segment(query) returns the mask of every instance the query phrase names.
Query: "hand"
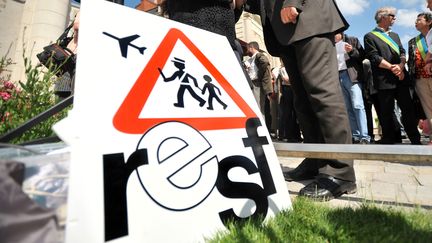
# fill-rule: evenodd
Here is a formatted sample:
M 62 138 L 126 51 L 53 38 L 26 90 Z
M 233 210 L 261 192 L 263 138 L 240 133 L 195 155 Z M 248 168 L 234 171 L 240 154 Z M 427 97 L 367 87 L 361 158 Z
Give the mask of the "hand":
M 267 97 L 270 101 L 271 100 L 273 99 L 274 101 L 276 98 L 276 93 L 274 92 L 270 93 L 267 95 Z
M 246 0 L 236 0 L 234 1 L 235 3 L 235 8 L 240 9 L 241 9 L 246 2 Z
M 402 72 L 398 75 L 397 76 L 399 80 L 404 80 L 405 74 L 406 73 Z
M 425 72 L 430 75 L 432 75 L 432 62 L 428 63 L 427 62 L 424 68 Z
M 281 9 L 281 14 L 280 12 L 282 22 L 285 24 L 291 23 L 295 24 L 297 20 L 297 16 L 299 15 L 297 9 L 294 7 L 285 7 Z
M 161 68 L 158 68 L 158 70 L 164 81 L 166 82 L 166 78 L 164 74 L 163 75 L 163 70 L 162 72 Z
M 345 45 L 345 50 L 347 53 L 351 52 L 353 48 L 352 45 L 351 45 L 347 43 Z
M 391 70 L 394 75 L 399 76 L 402 71 L 401 67 L 399 66 L 401 65 L 394 64 L 392 65 L 391 66 Z

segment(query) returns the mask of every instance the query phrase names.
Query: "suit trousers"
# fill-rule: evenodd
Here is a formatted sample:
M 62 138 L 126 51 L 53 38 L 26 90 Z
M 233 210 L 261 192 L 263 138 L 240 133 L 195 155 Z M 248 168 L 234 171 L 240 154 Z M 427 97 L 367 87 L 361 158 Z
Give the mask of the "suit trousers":
M 395 99 L 402 112 L 402 123 L 407 134 L 412 144 L 420 144 L 420 135 L 417 129 L 418 121 L 415 117 L 414 109 L 414 105 L 412 99 L 410 95 L 409 87 L 401 85 L 399 85 L 394 89 L 379 90 L 378 94 L 380 118 L 381 128 L 382 126 L 383 137 L 380 143 L 387 144 L 392 144 L 396 143 L 396 138 L 395 133 L 400 133 L 400 131 L 395 131 L 395 127 L 393 119 L 394 115 Z
M 305 143 L 352 144 L 352 138 L 346 107 L 339 82 L 339 75 L 337 65 L 336 51 L 334 45 L 334 34 L 326 34 L 328 35 L 317 36 L 305 39 L 284 47 L 282 54 L 282 58 L 289 76 L 294 93 L 294 105 L 297 112 L 299 124 L 303 133 Z M 339 179 L 350 181 L 355 181 L 355 175 L 353 167 L 353 160 L 324 160 L 306 159 L 304 166 L 313 171 L 318 170 L 318 173 L 332 176 Z
M 299 126 L 297 122 L 297 117 L 296 112 L 294 108 L 294 100 L 293 91 L 290 85 L 281 85 L 281 94 L 279 108 L 279 139 L 286 139 L 290 142 L 296 141 L 297 142 L 301 141 L 301 136 Z

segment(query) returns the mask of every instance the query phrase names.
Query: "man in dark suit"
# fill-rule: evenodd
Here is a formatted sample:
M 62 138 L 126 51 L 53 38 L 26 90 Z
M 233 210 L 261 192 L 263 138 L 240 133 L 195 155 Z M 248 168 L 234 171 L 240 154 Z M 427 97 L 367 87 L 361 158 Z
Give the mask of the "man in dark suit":
M 412 144 L 420 144 L 420 135 L 417 129 L 417 121 L 415 120 L 414 105 L 410 94 L 409 87 L 411 83 L 405 68 L 406 58 L 406 52 L 402 45 L 399 37 L 397 33 L 391 31 L 391 27 L 395 21 L 396 17 L 396 9 L 391 7 L 384 7 L 377 10 L 375 17 L 378 26 L 375 29 L 364 36 L 364 41 L 366 56 L 371 61 L 372 72 L 374 80 L 374 86 L 379 91 L 377 95 L 380 115 L 379 115 L 383 136 L 380 143 L 385 144 L 393 144 L 396 142 L 395 129 L 393 118 L 394 114 L 395 98 L 402 112 L 402 122 L 406 132 Z
M 270 133 L 271 125 L 270 99 L 273 92 L 272 83 L 272 77 L 270 68 L 270 64 L 269 60 L 264 53 L 260 52 L 259 44 L 254 41 L 247 44 L 247 54 L 250 58 L 246 61 L 247 67 L 246 69 L 251 80 L 252 84 L 252 91 L 260 109 L 262 114 L 265 118 L 266 124 Z
M 248 0 L 245 9 L 250 12 L 261 15 L 265 41 L 268 51 L 274 56 L 281 56 L 289 76 L 294 93 L 294 105 L 298 115 L 298 120 L 304 136 L 304 143 L 321 143 L 350 144 L 352 140 L 347 113 L 339 82 L 336 54 L 334 46 L 334 33 L 343 31 L 349 27 L 333 0 L 287 0 L 283 1 L 267 0 Z M 352 193 L 356 191 L 355 176 L 352 160 L 335 160 L 313 159 L 306 158 L 296 169 L 285 173 L 285 179 L 289 181 L 295 180 L 316 179 L 299 191 L 301 195 L 317 199 L 332 199 L 346 193 Z

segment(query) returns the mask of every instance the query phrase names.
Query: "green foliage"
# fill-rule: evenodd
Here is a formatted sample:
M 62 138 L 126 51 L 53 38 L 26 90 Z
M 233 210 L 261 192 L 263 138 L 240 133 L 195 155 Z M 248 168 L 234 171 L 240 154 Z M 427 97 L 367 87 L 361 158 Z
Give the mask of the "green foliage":
M 45 72 L 32 65 L 30 59 L 24 56 L 24 62 L 26 78 L 26 82 L 16 82 L 10 81 L 10 75 L 3 74 L 7 67 L 13 64 L 10 59 L 2 58 L 0 62 L 0 94 L 3 94 L 0 98 L 0 134 L 4 134 L 21 125 L 42 112 L 45 111 L 57 103 L 57 101 L 52 89 L 56 77 L 55 75 L 58 70 L 50 68 Z M 54 123 L 65 117 L 67 111 L 64 111 L 37 125 L 12 142 L 13 143 L 19 143 L 36 139 L 48 137 L 54 134 L 51 128 Z
M 220 232 L 213 238 L 206 241 L 211 242 L 226 242 L 224 243 L 238 242 L 274 243 L 281 242 L 381 242 L 430 242 L 432 238 L 432 212 L 419 209 L 415 209 L 410 211 L 404 211 L 393 208 L 384 208 L 369 204 L 364 204 L 358 208 L 330 208 L 300 197 L 293 202 L 293 210 L 283 211 L 274 218 L 262 225 L 253 221 L 243 224 L 230 224 L 228 232 Z

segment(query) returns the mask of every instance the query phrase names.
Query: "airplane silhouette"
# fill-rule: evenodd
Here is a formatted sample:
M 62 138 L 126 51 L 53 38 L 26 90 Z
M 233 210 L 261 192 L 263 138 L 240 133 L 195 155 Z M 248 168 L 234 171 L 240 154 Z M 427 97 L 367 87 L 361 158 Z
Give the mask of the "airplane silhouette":
M 130 46 L 136 49 L 142 54 L 144 54 L 144 51 L 148 48 L 144 47 L 139 47 L 130 43 L 139 37 L 141 36 L 137 35 L 137 34 L 122 38 L 117 37 L 105 32 L 102 33 L 104 34 L 119 41 L 119 44 L 122 56 L 125 58 L 127 58 L 128 46 Z

